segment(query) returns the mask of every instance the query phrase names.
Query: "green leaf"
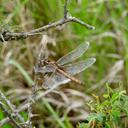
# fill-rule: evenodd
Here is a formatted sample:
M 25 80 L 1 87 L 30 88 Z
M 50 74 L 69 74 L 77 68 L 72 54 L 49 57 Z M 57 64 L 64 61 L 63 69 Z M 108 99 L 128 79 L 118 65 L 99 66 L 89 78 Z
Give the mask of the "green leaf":
M 98 121 L 102 122 L 103 120 L 104 115 L 101 113 L 95 114 L 97 113 L 92 113 L 94 114 L 90 114 L 86 119 L 89 121 L 97 120 Z
M 111 114 L 113 118 L 113 120 L 119 120 L 121 115 L 121 114 L 120 110 L 112 110 Z
M 105 128 L 111 128 L 111 125 L 107 122 L 106 121 Z
M 120 95 L 118 94 L 120 93 L 116 92 L 112 95 L 112 102 L 113 102 L 118 99 Z
M 103 94 L 104 99 L 105 98 L 108 98 L 110 96 L 107 94 Z
M 46 99 L 43 99 L 43 101 L 48 110 L 52 115 L 55 120 L 57 121 L 61 128 L 66 128 L 65 124 L 63 122 L 59 116 L 55 111 L 51 105 L 50 105 Z
M 88 124 L 84 123 L 79 123 L 77 127 L 78 128 L 88 128 Z

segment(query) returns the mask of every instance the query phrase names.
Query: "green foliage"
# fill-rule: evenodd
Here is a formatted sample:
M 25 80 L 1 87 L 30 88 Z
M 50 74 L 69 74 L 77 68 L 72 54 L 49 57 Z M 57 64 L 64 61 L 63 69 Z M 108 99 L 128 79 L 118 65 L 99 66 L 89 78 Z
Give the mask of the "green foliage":
M 127 96 L 125 91 L 115 91 L 111 89 L 111 88 L 107 86 L 107 91 L 109 91 L 105 94 L 103 94 L 104 101 L 100 101 L 100 97 L 93 94 L 95 101 L 90 101 L 88 104 L 92 112 L 86 119 L 89 122 L 87 123 L 80 123 L 78 127 L 79 128 L 98 128 L 102 127 L 107 128 L 115 128 L 115 126 L 122 126 L 122 128 L 124 124 L 121 121 L 122 118 L 127 118 L 128 116 L 128 96 Z
M 84 123 L 79 123 L 77 128 L 88 128 L 88 124 Z

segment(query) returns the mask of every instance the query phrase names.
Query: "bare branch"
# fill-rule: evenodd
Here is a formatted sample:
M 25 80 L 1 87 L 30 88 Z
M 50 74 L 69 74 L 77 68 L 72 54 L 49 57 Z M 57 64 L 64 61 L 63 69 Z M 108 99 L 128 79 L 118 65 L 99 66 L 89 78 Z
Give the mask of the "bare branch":
M 46 31 L 52 28 L 54 28 L 58 26 L 60 26 L 69 22 L 74 22 L 79 24 L 87 28 L 88 29 L 95 29 L 95 27 L 88 24 L 83 21 L 82 21 L 75 17 L 69 16 L 67 16 L 67 10 L 66 13 L 66 19 L 64 18 L 52 23 L 36 29 L 32 30 L 28 32 L 19 32 L 19 33 L 7 31 L 5 30 L 4 32 L 4 29 L 1 33 L 0 39 L 2 43 L 4 38 L 4 41 L 17 40 L 21 39 L 25 39 L 31 36 L 37 35 L 38 34 L 42 34 L 42 32 Z
M 41 34 L 43 32 L 47 30 L 55 27 L 60 26 L 69 22 L 74 22 L 79 24 L 89 29 L 95 29 L 95 27 L 88 24 L 83 21 L 82 21 L 75 17 L 70 16 L 65 19 L 62 19 L 60 20 L 47 25 L 33 30 L 28 32 L 20 32 L 18 33 L 5 31 L 2 33 L 1 33 L 3 38 L 0 37 L 0 39 L 2 42 L 4 37 L 4 41 L 17 40 L 21 39 L 25 39 L 31 36 L 38 35 L 36 34 Z
M 6 103 L 10 108 L 12 111 L 14 109 L 14 105 L 11 104 L 11 103 L 1 91 L 0 92 L 0 96 L 1 100 L 5 101 Z
M 9 101 L 11 100 L 8 100 L 6 96 L 0 91 L 0 98 L 2 101 L 6 101 L 5 102 L 11 110 L 14 114 L 15 112 L 15 114 L 23 124 L 24 120 L 22 116 L 20 114 L 16 113 L 15 109 L 16 111 L 16 107 Z
M 8 110 L 7 110 L 2 102 L 0 102 L 0 108 L 2 109 L 6 116 L 8 116 L 12 123 L 18 128 L 22 128 L 15 120 L 13 116 L 12 117 L 12 113 L 11 115 Z
M 26 123 L 25 122 L 25 127 L 27 124 L 27 127 L 32 128 L 32 124 L 31 120 L 32 116 L 32 112 L 31 108 L 32 110 L 30 103 L 28 106 L 28 119 Z
M 69 16 L 71 17 L 67 18 L 71 20 L 68 22 L 72 22 L 71 21 L 79 24 L 85 27 L 86 28 L 94 30 L 96 28 L 94 26 L 90 25 L 83 21 L 75 17 Z
M 33 99 L 33 95 L 32 94 L 29 98 L 29 99 L 28 99 L 17 109 L 17 113 L 18 113 L 27 109 L 28 107 L 29 106 L 33 104 L 34 102 L 30 102 L 30 98 L 31 99 Z M 56 87 L 52 88 L 48 90 L 43 93 L 42 92 L 35 96 L 37 97 L 34 97 L 34 100 L 36 101 L 45 96 L 53 91 Z M 1 127 L 6 123 L 10 121 L 10 118 L 6 117 L 8 118 L 6 118 L 1 121 L 0 122 L 0 127 Z M 15 116 L 12 117 L 16 117 L 16 115 L 14 115 L 14 113 L 11 114 Z
M 68 0 L 65 0 L 64 9 L 64 19 L 68 19 L 67 18 L 68 9 L 67 8 Z

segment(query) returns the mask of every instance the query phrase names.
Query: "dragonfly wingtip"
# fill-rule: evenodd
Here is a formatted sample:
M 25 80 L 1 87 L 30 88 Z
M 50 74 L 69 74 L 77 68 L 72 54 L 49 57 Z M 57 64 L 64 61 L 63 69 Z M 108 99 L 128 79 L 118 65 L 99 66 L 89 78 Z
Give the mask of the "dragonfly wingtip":
M 92 57 L 88 59 L 92 62 L 92 64 L 96 62 L 96 58 Z
M 89 46 L 91 44 L 88 42 L 85 43 Z
M 92 57 L 94 58 L 92 58 L 94 63 L 96 62 L 96 58 Z

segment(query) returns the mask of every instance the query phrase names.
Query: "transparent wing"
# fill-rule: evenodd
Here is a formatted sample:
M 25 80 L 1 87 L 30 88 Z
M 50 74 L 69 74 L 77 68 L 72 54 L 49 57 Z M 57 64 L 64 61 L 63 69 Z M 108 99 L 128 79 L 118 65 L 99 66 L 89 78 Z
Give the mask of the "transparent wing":
M 60 65 L 60 66 L 73 61 L 80 57 L 88 48 L 89 47 L 89 43 L 87 42 L 85 43 L 80 44 L 75 50 L 74 50 L 62 57 L 57 61 L 58 65 Z
M 96 60 L 95 58 L 91 58 L 77 62 L 73 64 L 69 64 L 64 66 L 62 66 L 63 70 L 70 75 L 74 75 L 79 73 L 83 71 L 92 65 Z
M 70 80 L 71 79 L 66 78 L 64 75 L 57 72 L 54 72 L 50 77 L 45 79 L 43 85 L 44 88 L 47 89 L 51 88 L 64 84 L 68 83 Z
M 45 65 L 47 66 L 40 67 L 36 67 L 35 69 L 35 73 L 43 73 L 54 72 L 55 70 L 55 68 L 51 65 Z
M 62 67 L 66 73 L 67 73 L 72 76 L 81 72 L 91 66 L 96 60 L 95 58 L 89 58 L 89 59 L 82 61 L 72 64 L 67 65 Z M 56 71 L 56 72 L 53 73 L 49 78 L 50 79 L 46 79 L 44 82 L 44 85 L 42 85 L 46 88 L 50 88 L 61 85 L 62 84 L 64 84 L 70 82 L 70 79 L 66 77 L 62 74 L 60 74 L 60 73 Z

